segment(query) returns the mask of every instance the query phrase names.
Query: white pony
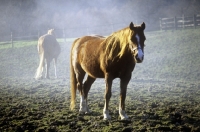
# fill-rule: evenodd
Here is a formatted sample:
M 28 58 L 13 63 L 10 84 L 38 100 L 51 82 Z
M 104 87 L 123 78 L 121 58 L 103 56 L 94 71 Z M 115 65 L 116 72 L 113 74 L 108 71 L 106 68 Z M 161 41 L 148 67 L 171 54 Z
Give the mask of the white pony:
M 58 43 L 54 34 L 54 29 L 50 29 L 47 34 L 44 35 L 39 38 L 37 47 L 38 49 L 38 53 L 40 58 L 40 62 L 38 67 L 34 78 L 37 80 L 42 78 L 42 75 L 45 64 L 46 62 L 46 69 L 45 78 L 48 78 L 49 80 L 49 71 L 50 63 L 53 59 L 54 60 L 55 76 L 57 79 L 56 67 L 57 59 L 61 51 L 59 43 Z

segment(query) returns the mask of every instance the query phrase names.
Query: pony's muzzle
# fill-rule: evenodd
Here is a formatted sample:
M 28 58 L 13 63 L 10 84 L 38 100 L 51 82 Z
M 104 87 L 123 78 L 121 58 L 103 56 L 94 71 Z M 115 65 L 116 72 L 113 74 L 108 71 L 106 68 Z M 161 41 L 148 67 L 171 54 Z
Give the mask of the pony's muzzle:
M 138 49 L 138 53 L 136 55 L 136 59 L 137 63 L 141 63 L 142 62 L 144 58 L 144 54 L 142 50 L 140 49 Z
M 136 55 L 136 59 L 137 63 L 141 63 L 143 61 L 144 57 L 143 55 L 140 59 L 138 56 L 139 55 Z

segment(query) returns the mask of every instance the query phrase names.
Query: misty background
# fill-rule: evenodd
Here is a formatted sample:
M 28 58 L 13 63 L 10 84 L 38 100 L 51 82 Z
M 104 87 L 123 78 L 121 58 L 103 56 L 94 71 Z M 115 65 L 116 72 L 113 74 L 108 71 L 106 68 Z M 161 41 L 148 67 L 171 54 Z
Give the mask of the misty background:
M 57 29 L 57 33 L 58 37 L 62 37 L 62 32 L 65 31 L 66 38 L 74 37 L 78 37 L 82 35 L 93 34 L 108 35 L 115 31 L 128 26 L 132 22 L 136 24 L 146 23 L 146 31 L 154 31 L 159 30 L 159 19 L 166 17 L 172 17 L 186 15 L 192 15 L 200 13 L 200 0 L 0 0 L 0 40 L 4 39 L 6 36 L 10 36 L 10 31 L 16 36 L 30 35 L 37 34 L 39 30 L 42 36 L 48 29 L 53 28 Z

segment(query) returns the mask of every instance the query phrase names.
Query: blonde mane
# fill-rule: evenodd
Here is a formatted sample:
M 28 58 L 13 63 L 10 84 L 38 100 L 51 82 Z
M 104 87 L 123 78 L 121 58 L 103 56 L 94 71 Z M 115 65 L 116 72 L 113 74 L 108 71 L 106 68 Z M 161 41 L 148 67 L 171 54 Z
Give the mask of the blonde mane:
M 128 49 L 129 51 L 129 45 L 131 37 L 132 36 L 134 32 L 128 27 L 126 28 L 125 28 L 116 32 L 112 33 L 111 35 L 107 37 L 103 43 L 106 43 L 106 51 L 105 49 L 106 53 L 107 59 L 112 61 L 116 58 L 121 58 Z

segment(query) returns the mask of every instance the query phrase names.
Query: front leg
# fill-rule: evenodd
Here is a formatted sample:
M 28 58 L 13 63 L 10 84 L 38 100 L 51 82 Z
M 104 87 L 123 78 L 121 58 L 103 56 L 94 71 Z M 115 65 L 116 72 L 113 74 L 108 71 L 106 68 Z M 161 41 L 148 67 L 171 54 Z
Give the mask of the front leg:
M 85 113 L 87 110 L 87 105 L 86 98 L 84 98 L 83 87 L 82 81 L 83 81 L 85 74 L 86 73 L 82 70 L 78 71 L 76 73 L 77 84 L 77 88 L 80 94 L 80 107 L 79 112 L 81 113 Z
M 121 79 L 120 84 L 120 99 L 119 110 L 119 114 L 121 118 L 121 120 L 128 120 L 128 118 L 129 118 L 125 112 L 125 102 L 126 96 L 127 86 L 131 77 L 131 75 L 127 76 L 129 77 L 123 78 Z
M 111 118 L 111 116 L 109 114 L 109 109 L 108 111 L 109 103 L 112 93 L 111 95 L 112 80 L 114 79 L 110 76 L 109 75 L 108 73 L 105 78 L 106 85 L 105 98 L 105 103 L 103 111 L 104 120 L 110 120 Z

